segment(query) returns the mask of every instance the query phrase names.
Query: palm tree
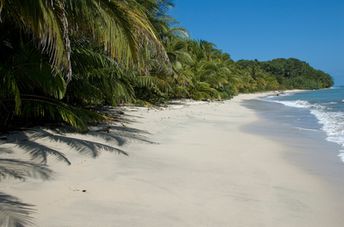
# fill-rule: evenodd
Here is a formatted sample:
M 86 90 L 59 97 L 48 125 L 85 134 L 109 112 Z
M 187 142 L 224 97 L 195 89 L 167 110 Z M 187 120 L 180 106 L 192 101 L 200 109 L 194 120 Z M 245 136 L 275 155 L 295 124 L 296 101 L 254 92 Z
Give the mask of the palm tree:
M 134 0 L 31 0 L 25 1 L 13 0 L 0 0 L 0 112 L 1 116 L 0 125 L 2 130 L 19 125 L 38 122 L 62 122 L 83 130 L 87 130 L 87 123 L 102 120 L 113 120 L 106 114 L 100 114 L 89 108 L 95 105 L 116 104 L 122 100 L 127 101 L 134 97 L 133 85 L 145 82 L 135 76 L 147 71 L 147 60 L 153 56 L 157 56 L 168 64 L 168 59 L 163 46 L 159 40 L 143 6 Z M 50 171 L 45 165 L 49 154 L 69 164 L 69 160 L 61 152 L 42 145 L 35 141 L 25 140 L 25 142 L 17 145 L 31 154 L 35 162 L 29 162 L 0 158 L 0 178 L 11 177 L 22 179 L 34 176 L 45 178 L 49 176 Z M 23 226 L 31 223 L 28 215 L 31 211 L 30 205 L 23 203 L 8 195 L 0 194 L 0 224 L 8 226 Z M 69 138 L 64 135 L 48 133 L 47 137 L 56 142 L 63 142 L 83 153 L 87 153 L 96 157 L 101 149 L 126 154 L 121 149 L 101 143 L 73 138 Z M 117 140 L 119 144 L 123 144 L 122 136 L 105 133 L 106 138 Z M 84 93 L 88 94 L 83 100 L 75 99 Z M 147 140 L 137 135 L 128 138 Z M 136 73 L 128 73 L 130 69 Z
M 37 46 L 43 52 L 49 55 L 54 70 L 59 71 L 64 68 L 65 75 L 70 81 L 72 74 L 71 53 L 72 49 L 71 36 L 77 36 L 82 37 L 86 35 L 90 38 L 103 46 L 108 54 L 119 62 L 129 67 L 135 63 L 142 67 L 141 63 L 143 52 L 142 48 L 155 47 L 157 52 L 163 53 L 163 47 L 155 34 L 152 26 L 145 13 L 145 9 L 138 3 L 134 0 L 121 1 L 117 0 L 54 0 L 50 1 L 40 0 L 30 0 L 26 1 L 14 0 L 0 0 L 0 6 L 1 10 L 2 24 L 10 23 L 16 27 L 17 32 L 31 35 Z
M 19 117 L 27 120 L 34 118 L 61 121 L 85 131 L 88 120 L 99 120 L 103 117 L 85 110 L 85 106 L 104 103 L 113 105 L 123 101 L 133 100 L 134 95 L 133 86 L 136 75 L 145 74 L 149 71 L 147 62 L 150 57 L 157 57 L 168 65 L 168 57 L 147 15 L 147 10 L 140 2 L 133 0 L 54 0 L 50 1 L 42 0 L 15 1 L 5 0 L 0 0 L 1 17 L 0 28 L 0 50 L 2 54 L 0 66 L 1 81 L 0 86 L 0 111 L 6 117 L 2 119 L 1 125 L 7 125 Z M 81 102 L 72 98 L 95 90 L 99 91 L 92 94 L 101 93 L 96 100 L 89 95 Z M 74 78 L 78 82 L 77 86 L 67 86 L 72 78 L 72 73 Z M 87 59 L 87 63 L 92 63 L 94 70 L 90 70 L 91 66 L 84 68 L 86 62 L 81 60 Z M 151 6 L 159 3 L 151 0 Z M 102 91 L 105 84 L 109 87 Z M 71 95 L 65 98 L 66 92 Z

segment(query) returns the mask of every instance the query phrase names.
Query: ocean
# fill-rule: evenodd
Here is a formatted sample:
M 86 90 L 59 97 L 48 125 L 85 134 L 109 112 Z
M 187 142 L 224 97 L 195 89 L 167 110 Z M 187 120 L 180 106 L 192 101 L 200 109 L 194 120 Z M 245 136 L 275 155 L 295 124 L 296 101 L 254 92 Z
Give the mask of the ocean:
M 294 93 L 288 93 L 277 96 L 270 96 L 262 98 L 262 101 L 270 103 L 274 103 L 285 106 L 283 107 L 278 107 L 284 110 L 277 112 L 279 118 L 282 119 L 289 124 L 300 130 L 309 131 L 315 131 L 322 130 L 326 135 L 326 140 L 335 143 L 339 145 L 339 157 L 344 163 L 344 86 L 340 86 L 327 89 Z

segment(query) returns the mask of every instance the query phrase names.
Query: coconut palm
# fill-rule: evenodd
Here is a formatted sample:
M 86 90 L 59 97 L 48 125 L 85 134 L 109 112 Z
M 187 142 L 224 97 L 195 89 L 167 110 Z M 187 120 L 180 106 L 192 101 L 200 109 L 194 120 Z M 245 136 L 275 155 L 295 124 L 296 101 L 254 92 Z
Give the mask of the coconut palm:
M 146 13 L 148 9 L 137 1 L 133 0 L 120 1 L 116 0 L 54 0 L 50 1 L 42 0 L 17 1 L 1 0 L 0 44 L 1 56 L 0 70 L 1 78 L 0 111 L 5 116 L 2 120 L 1 125 L 7 125 L 15 119 L 22 118 L 26 121 L 34 119 L 63 122 L 85 131 L 88 121 L 104 119 L 98 114 L 85 110 L 84 105 L 103 104 L 116 104 L 120 102 L 132 100 L 134 96 L 133 85 L 137 75 L 146 74 L 150 65 L 145 63 L 152 56 L 159 57 L 161 65 L 168 64 L 168 58 Z M 95 96 L 89 95 L 82 100 L 76 100 L 75 97 L 85 96 L 85 91 Z M 74 74 L 75 80 L 74 85 L 67 86 Z M 151 5 L 157 5 L 157 1 L 151 1 Z M 108 89 L 103 89 L 105 84 Z
M 0 0 L 0 6 L 1 10 L 2 24 L 12 24 L 18 33 L 31 35 L 37 46 L 43 52 L 48 54 L 52 65 L 57 72 L 63 70 L 70 81 L 72 74 L 71 53 L 72 49 L 71 36 L 77 36 L 81 37 L 88 35 L 89 38 L 103 46 L 107 53 L 117 61 L 126 66 L 136 63 L 142 67 L 142 62 L 143 52 L 142 48 L 150 48 L 155 47 L 157 52 L 164 54 L 163 48 L 155 34 L 152 26 L 145 13 L 145 9 L 139 3 L 134 0 L 121 1 L 117 0 L 54 0 L 50 1 L 42 0 L 31 0 L 25 1 L 13 0 Z

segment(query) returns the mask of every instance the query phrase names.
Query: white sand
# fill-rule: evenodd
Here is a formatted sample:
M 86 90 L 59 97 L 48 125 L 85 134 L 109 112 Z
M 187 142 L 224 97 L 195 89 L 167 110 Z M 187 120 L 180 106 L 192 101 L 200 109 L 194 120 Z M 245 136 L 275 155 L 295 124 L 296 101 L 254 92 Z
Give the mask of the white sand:
M 232 100 L 221 103 L 194 104 L 186 107 L 176 106 L 161 110 L 148 110 L 141 108 L 129 113 L 139 117 L 131 126 L 146 130 L 152 133 L 148 138 L 160 144 L 148 144 L 134 141 L 123 148 L 130 153 L 129 157 L 104 152 L 98 159 L 87 158 L 76 153 L 72 155 L 67 152 L 73 163 L 70 167 L 59 163 L 50 165 L 56 173 L 52 181 L 31 180 L 21 183 L 1 182 L 1 191 L 17 196 L 25 202 L 36 205 L 37 212 L 33 215 L 37 226 L 47 227 L 124 226 L 235 226 L 263 226 L 280 227 L 316 226 L 327 227 L 344 226 L 344 217 L 341 210 L 337 209 L 336 198 L 331 194 L 327 184 L 315 175 L 311 175 L 299 167 L 293 165 L 285 158 L 288 148 L 269 139 L 242 131 L 241 127 L 259 120 L 255 113 L 239 104 L 242 100 L 257 97 L 257 95 L 240 95 Z

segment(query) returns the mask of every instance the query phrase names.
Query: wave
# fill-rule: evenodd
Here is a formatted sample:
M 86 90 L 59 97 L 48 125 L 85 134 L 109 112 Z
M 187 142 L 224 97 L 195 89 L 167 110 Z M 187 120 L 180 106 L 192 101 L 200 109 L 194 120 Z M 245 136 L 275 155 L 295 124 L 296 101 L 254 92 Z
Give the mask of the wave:
M 336 143 L 344 147 L 344 112 L 339 112 L 329 111 L 327 107 L 319 104 L 313 104 L 308 102 L 304 100 L 288 101 L 284 101 L 272 100 L 275 102 L 291 107 L 309 109 L 311 114 L 315 116 L 322 127 L 322 130 L 326 133 L 328 141 Z M 340 158 L 344 161 L 344 155 L 341 151 Z
M 318 129 L 307 128 L 299 127 L 294 127 L 297 129 L 301 131 L 312 131 L 317 132 L 320 130 Z
M 314 106 L 315 107 L 314 105 L 318 105 L 316 104 L 311 104 L 308 102 L 303 100 L 289 101 L 285 101 L 273 100 L 273 102 L 279 103 L 284 105 L 286 106 L 298 108 L 310 108 Z M 318 109 L 321 106 L 317 106 Z
M 344 150 L 340 150 L 340 154 L 339 152 L 338 156 L 344 163 Z
M 340 85 L 341 86 L 335 86 L 328 88 L 331 89 L 342 89 L 344 86 Z

